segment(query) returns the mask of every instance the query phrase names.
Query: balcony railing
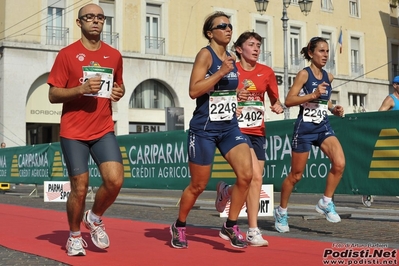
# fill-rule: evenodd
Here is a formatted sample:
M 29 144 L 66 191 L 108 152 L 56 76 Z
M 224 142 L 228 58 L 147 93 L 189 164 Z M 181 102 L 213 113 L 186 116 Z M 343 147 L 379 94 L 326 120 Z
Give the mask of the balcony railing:
M 46 26 L 46 44 L 48 45 L 52 45 L 65 46 L 68 44 L 68 40 L 69 28 L 61 27 L 50 26 Z
M 145 45 L 146 49 L 145 52 L 149 54 L 155 54 L 164 55 L 165 51 L 164 52 L 165 38 L 161 38 L 148 36 L 145 36 Z
M 399 75 L 399 65 L 396 63 L 392 63 L 392 76 L 394 77 Z
M 101 35 L 101 40 L 110 45 L 116 49 L 119 49 L 119 33 L 104 31 L 103 31 Z
M 351 66 L 351 72 L 352 76 L 358 77 L 356 76 L 362 76 L 364 74 L 363 69 L 363 65 L 361 64 L 356 63 L 352 63 Z
M 260 53 L 259 58 L 259 62 L 271 67 L 272 61 L 272 56 L 271 52 L 267 51 L 263 53 Z
M 305 67 L 305 59 L 301 57 L 291 56 L 290 61 L 290 66 L 288 66 L 291 72 L 297 72 Z
M 335 68 L 335 64 L 334 60 L 329 60 L 331 61 L 327 61 L 326 65 L 324 67 L 325 70 L 330 73 L 334 75 L 336 74 Z

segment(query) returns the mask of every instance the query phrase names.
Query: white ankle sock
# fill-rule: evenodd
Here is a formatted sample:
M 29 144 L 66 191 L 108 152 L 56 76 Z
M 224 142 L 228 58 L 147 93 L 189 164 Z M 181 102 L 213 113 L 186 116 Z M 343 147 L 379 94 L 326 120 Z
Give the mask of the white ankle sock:
M 327 197 L 323 195 L 323 201 L 324 205 L 326 205 L 332 201 L 332 198 Z
M 89 215 L 88 219 L 89 217 L 89 221 L 94 222 L 99 222 L 100 220 L 100 216 L 97 215 L 92 212 L 94 211 L 90 211 L 88 217 Z
M 74 231 L 76 232 L 70 231 L 70 237 L 77 237 L 81 236 L 81 231 Z
M 224 193 L 223 197 L 228 197 L 232 196 L 229 194 L 229 190 L 230 186 L 228 186 L 225 190 L 224 188 L 223 195 Z
M 278 210 L 279 212 L 283 214 L 286 213 L 287 213 L 287 208 L 283 208 L 280 206 L 279 205 Z

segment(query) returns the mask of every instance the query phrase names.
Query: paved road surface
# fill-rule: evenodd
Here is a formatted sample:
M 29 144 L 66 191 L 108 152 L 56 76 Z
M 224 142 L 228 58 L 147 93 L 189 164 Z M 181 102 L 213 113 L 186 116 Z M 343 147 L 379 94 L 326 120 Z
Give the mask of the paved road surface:
M 258 224 L 267 239 L 267 235 L 298 238 L 343 243 L 385 243 L 391 248 L 399 249 L 399 199 L 395 197 L 376 196 L 370 208 L 363 206 L 360 195 L 336 195 L 334 199 L 337 207 L 337 212 L 344 218 L 341 223 L 334 224 L 328 222 L 322 217 L 317 214 L 314 208 L 321 195 L 305 194 L 293 194 L 290 199 L 289 212 L 290 233 L 280 234 L 274 230 L 274 217 L 260 217 Z M 181 191 L 169 190 L 123 189 L 115 202 L 104 216 L 169 224 L 177 219 L 178 205 Z M 65 211 L 65 203 L 51 203 L 43 201 L 43 186 L 38 186 L 35 192 L 35 186 L 17 185 L 15 189 L 0 195 L 0 203 L 20 205 L 37 208 L 60 210 Z M 199 198 L 188 218 L 188 224 L 210 228 L 219 228 L 226 218 L 220 218 L 214 207 L 215 191 L 205 191 Z M 65 265 L 61 263 L 33 255 L 15 251 L 0 246 L 0 265 Z M 247 231 L 246 218 L 240 218 L 239 224 L 242 231 Z M 87 208 L 91 207 L 92 201 L 92 194 L 87 197 Z M 274 197 L 275 205 L 279 203 L 279 193 L 275 193 Z

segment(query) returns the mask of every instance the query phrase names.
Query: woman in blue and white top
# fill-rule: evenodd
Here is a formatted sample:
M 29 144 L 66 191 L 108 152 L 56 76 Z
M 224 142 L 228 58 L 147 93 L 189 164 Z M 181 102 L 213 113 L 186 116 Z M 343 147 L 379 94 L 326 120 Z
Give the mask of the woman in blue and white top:
M 319 201 L 316 206 L 316 211 L 326 216 L 327 220 L 335 223 L 341 221 L 340 216 L 336 213 L 334 204 L 332 201 L 333 194 L 341 179 L 345 166 L 345 159 L 343 150 L 339 141 L 330 125 L 328 117 L 328 109 L 332 114 L 343 117 L 344 113 L 343 107 L 338 105 L 333 106 L 330 100 L 332 87 L 333 75 L 327 72 L 322 68 L 326 65 L 329 55 L 329 49 L 327 41 L 320 37 L 314 37 L 309 42 L 307 46 L 302 48 L 301 53 L 307 61 L 310 61 L 310 66 L 305 68 L 298 73 L 284 103 L 288 107 L 300 105 L 300 110 L 294 128 L 292 140 L 292 152 L 291 171 L 282 183 L 280 205 L 274 209 L 275 226 L 277 231 L 282 232 L 289 232 L 287 209 L 289 198 L 296 183 L 300 181 L 306 165 L 311 147 L 312 145 L 320 147 L 323 152 L 327 155 L 331 162 L 331 168 L 327 177 L 326 186 L 323 197 Z
M 399 110 L 399 76 L 395 76 L 392 82 L 392 85 L 394 89 L 394 92 L 386 97 L 382 103 L 378 111 L 398 110 Z
M 195 59 L 190 79 L 189 94 L 192 99 L 196 99 L 196 108 L 191 119 L 188 137 L 188 155 L 191 178 L 190 183 L 181 196 L 179 214 L 176 222 L 171 225 L 170 230 L 172 236 L 171 245 L 175 248 L 187 248 L 188 244 L 185 235 L 187 217 L 198 197 L 205 189 L 211 175 L 212 165 L 216 147 L 232 167 L 237 177 L 231 198 L 231 205 L 228 218 L 222 227 L 219 236 L 225 240 L 229 240 L 232 246 L 238 248 L 244 248 L 248 245 L 241 234 L 237 224 L 238 216 L 246 199 L 252 178 L 252 167 L 251 152 L 246 138 L 239 129 L 236 115 L 237 103 L 237 97 L 243 98 L 248 97 L 249 92 L 245 90 L 240 91 L 237 96 L 238 79 L 234 55 L 229 53 L 226 49 L 231 40 L 233 28 L 227 15 L 222 12 L 215 12 L 206 19 L 203 26 L 203 35 L 209 41 L 209 45 L 201 49 Z

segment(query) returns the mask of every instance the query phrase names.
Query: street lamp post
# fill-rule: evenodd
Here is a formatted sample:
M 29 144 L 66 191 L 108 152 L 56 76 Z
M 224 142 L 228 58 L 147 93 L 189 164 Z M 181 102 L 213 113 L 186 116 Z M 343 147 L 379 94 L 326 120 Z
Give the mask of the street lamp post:
M 281 19 L 283 23 L 283 33 L 284 55 L 284 77 L 283 81 L 284 91 L 284 100 L 287 95 L 289 90 L 288 77 L 288 54 L 289 56 L 288 47 L 288 21 L 289 19 L 287 15 L 287 10 L 292 0 L 283 0 L 283 10 L 282 15 L 283 15 Z M 298 3 L 300 7 L 302 13 L 306 15 L 310 12 L 313 0 L 299 0 Z M 262 15 L 266 11 L 269 0 L 254 0 L 256 7 L 257 11 Z M 290 117 L 289 109 L 285 107 L 284 114 L 284 119 L 289 119 Z
M 287 15 L 287 9 L 289 6 L 291 1 L 289 0 L 283 0 L 283 10 L 282 15 L 283 15 L 281 19 L 283 23 L 283 34 L 284 54 L 284 78 L 283 82 L 284 90 L 284 99 L 286 99 L 289 90 L 288 77 L 288 30 L 287 32 L 288 25 L 288 21 L 289 19 Z M 289 108 L 285 108 L 284 111 L 284 119 L 289 119 L 290 115 Z

